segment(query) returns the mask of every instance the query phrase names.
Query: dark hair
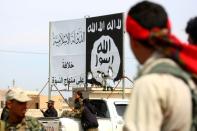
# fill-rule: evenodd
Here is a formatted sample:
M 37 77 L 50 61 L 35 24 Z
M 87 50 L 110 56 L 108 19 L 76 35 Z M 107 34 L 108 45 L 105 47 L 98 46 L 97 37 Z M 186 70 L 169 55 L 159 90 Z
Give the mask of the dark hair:
M 77 93 L 76 91 L 77 95 L 81 96 L 79 97 L 83 99 L 83 96 L 81 91 L 77 91 Z
M 129 11 L 128 15 L 132 16 L 139 24 L 145 28 L 150 30 L 151 29 L 154 27 L 165 28 L 167 24 L 168 17 L 166 12 L 164 8 L 160 5 L 149 1 L 142 1 L 133 6 Z
M 149 30 L 150 30 L 155 27 L 161 28 L 166 28 L 167 26 L 168 17 L 167 13 L 164 8 L 160 5 L 149 1 L 143 1 L 138 3 L 132 7 L 131 8 L 128 13 L 128 15 L 132 17 L 134 19 L 143 27 Z M 140 40 L 140 43 L 146 47 L 150 48 L 154 48 L 153 47 L 149 45 L 148 41 L 144 40 Z
M 193 42 L 192 44 L 197 44 L 197 17 L 193 17 L 195 18 L 191 18 L 188 22 L 185 30 L 186 32 L 187 33 L 188 33 Z

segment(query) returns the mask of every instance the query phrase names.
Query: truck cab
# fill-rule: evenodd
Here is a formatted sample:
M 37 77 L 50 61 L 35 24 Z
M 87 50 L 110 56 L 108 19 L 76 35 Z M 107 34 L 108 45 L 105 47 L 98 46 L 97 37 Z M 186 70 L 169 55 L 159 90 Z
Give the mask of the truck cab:
M 124 123 L 123 119 L 123 115 L 126 108 L 128 104 L 128 100 L 124 99 L 115 99 L 109 98 L 111 99 L 90 99 L 90 103 L 96 108 L 97 119 L 99 124 L 99 128 L 98 126 L 99 131 L 105 131 L 103 130 L 110 131 L 122 131 L 122 127 Z M 72 130 L 79 131 L 83 131 L 82 127 L 81 126 L 80 119 L 76 118 L 72 118 L 64 117 L 59 119 L 60 125 L 60 130 L 63 131 L 68 131 Z

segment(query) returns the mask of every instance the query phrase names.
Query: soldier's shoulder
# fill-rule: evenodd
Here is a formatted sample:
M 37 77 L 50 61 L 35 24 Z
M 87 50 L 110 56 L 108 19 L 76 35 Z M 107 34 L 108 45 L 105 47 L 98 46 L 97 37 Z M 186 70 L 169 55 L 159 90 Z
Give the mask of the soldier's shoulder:
M 26 116 L 25 119 L 27 121 L 38 121 L 37 118 L 29 116 Z
M 41 129 L 39 130 L 44 129 L 44 126 L 38 121 L 39 120 L 35 118 L 30 116 L 26 116 L 25 119 L 29 128 L 30 127 L 33 129 Z

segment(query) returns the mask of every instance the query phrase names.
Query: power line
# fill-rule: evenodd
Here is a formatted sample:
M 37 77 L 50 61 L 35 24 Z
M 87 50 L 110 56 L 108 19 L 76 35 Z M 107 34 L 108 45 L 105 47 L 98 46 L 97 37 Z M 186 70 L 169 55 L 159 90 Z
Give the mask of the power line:
M 38 55 L 42 54 L 45 55 L 49 53 L 44 52 L 36 52 L 24 51 L 10 50 L 4 50 L 0 49 L 0 52 L 5 53 L 10 53 L 23 54 L 34 54 Z
M 38 52 L 24 51 L 10 50 L 4 50 L 0 49 L 0 52 L 5 53 L 10 53 L 23 54 L 41 54 L 45 55 L 49 53 L 45 52 Z M 125 57 L 125 59 L 131 59 L 135 60 L 135 58 L 131 57 Z

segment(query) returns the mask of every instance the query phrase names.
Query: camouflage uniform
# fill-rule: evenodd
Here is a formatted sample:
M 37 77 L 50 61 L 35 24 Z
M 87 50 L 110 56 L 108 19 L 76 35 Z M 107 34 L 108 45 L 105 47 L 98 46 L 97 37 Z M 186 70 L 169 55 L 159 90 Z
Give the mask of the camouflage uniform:
M 61 117 L 69 117 L 80 118 L 81 116 L 81 112 L 82 112 L 80 108 L 79 110 L 75 110 L 69 111 L 71 110 L 66 110 L 62 112 Z
M 72 111 L 68 110 L 63 111 L 61 115 L 61 117 L 71 117 L 80 118 L 81 117 L 81 113 L 83 109 L 83 99 L 79 98 L 77 102 L 75 102 L 75 105 L 73 110 Z
M 45 131 L 44 127 L 40 122 L 39 124 L 38 120 L 32 117 L 30 117 L 26 116 L 22 121 L 21 123 L 20 123 L 15 126 L 11 126 L 9 123 L 5 122 L 5 131 Z

